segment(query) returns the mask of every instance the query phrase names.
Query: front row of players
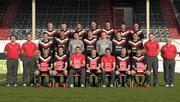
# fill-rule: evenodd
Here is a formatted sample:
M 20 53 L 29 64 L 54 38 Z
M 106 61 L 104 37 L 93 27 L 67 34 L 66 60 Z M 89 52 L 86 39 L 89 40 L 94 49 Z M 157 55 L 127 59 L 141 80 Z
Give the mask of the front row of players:
M 146 85 L 144 86 L 148 87 L 149 77 L 151 72 L 147 70 L 147 66 L 145 60 L 145 56 L 143 56 L 141 49 L 137 49 L 136 54 L 137 55 L 132 56 L 130 60 L 129 56 L 127 54 L 126 48 L 122 48 L 121 53 L 120 55 L 115 58 L 115 57 L 111 55 L 111 49 L 107 48 L 105 51 L 105 55 L 100 57 L 96 55 L 98 54 L 94 48 L 91 52 L 91 55 L 86 57 L 82 54 L 80 46 L 75 48 L 75 53 L 70 55 L 69 60 L 67 54 L 64 53 L 64 49 L 62 46 L 58 48 L 57 53 L 53 59 L 49 54 L 49 50 L 44 49 L 43 52 L 43 56 L 40 56 L 37 64 L 39 69 L 35 71 L 35 81 L 36 87 L 43 85 L 43 81 L 45 76 L 49 76 L 48 88 L 49 87 L 58 87 L 60 83 L 60 75 L 62 75 L 64 80 L 63 85 L 63 87 L 74 87 L 74 75 L 79 75 L 80 77 L 80 85 L 81 87 L 90 86 L 90 76 L 93 75 L 98 77 L 98 85 L 103 87 L 107 87 L 107 85 L 111 87 L 115 87 L 114 86 L 115 81 L 119 83 L 118 86 L 122 86 L 127 87 L 128 79 L 132 78 L 136 84 Z M 136 79 L 136 74 L 143 74 L 145 77 L 143 83 L 142 77 L 139 77 L 138 83 Z M 124 77 L 120 75 L 124 75 L 126 77 Z M 109 79 L 107 83 L 107 78 Z M 41 78 L 41 82 L 40 84 L 40 80 Z

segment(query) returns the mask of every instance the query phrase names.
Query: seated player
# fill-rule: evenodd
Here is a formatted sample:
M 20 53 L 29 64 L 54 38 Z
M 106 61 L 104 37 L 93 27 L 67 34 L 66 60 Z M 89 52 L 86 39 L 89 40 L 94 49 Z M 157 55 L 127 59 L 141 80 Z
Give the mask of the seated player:
M 122 82 L 119 86 L 119 87 L 122 86 L 127 87 L 127 83 L 130 75 L 130 59 L 128 55 L 127 54 L 126 48 L 122 48 L 121 53 L 122 54 L 116 57 L 116 63 L 117 61 L 116 65 L 117 64 L 116 74 L 118 77 L 117 76 L 118 80 L 120 78 L 119 75 L 122 74 L 126 75 L 126 77 L 122 77 Z M 124 82 L 124 78 L 126 78 L 125 80 Z
M 142 53 L 141 49 L 137 49 L 136 54 L 135 56 L 132 56 L 132 68 L 131 72 L 132 76 L 135 76 L 137 74 L 144 74 L 145 75 L 145 79 L 143 83 L 142 80 L 141 76 L 139 79 L 139 85 L 144 85 L 145 87 L 149 87 L 148 81 L 149 82 L 150 71 L 147 70 L 147 65 L 145 61 L 145 57 L 146 56 L 142 55 Z M 136 79 L 135 82 L 137 83 Z
M 43 55 L 40 55 L 39 58 L 38 63 L 37 61 L 38 70 L 36 70 L 34 74 L 35 74 L 35 81 L 36 87 L 39 87 L 40 86 L 39 79 L 41 75 L 41 84 L 42 86 L 43 84 L 44 79 L 43 81 L 44 77 L 45 76 L 42 76 L 44 74 L 49 75 L 49 80 L 48 87 L 51 87 L 52 81 L 52 70 L 53 66 L 52 59 L 51 55 L 49 55 L 49 50 L 48 49 L 44 49 L 43 51 Z
M 74 81 L 73 74 L 79 73 L 80 75 L 81 83 L 81 87 L 85 87 L 85 73 L 86 75 L 85 70 L 85 56 L 82 54 L 81 49 L 78 45 L 75 49 L 75 53 L 71 54 L 70 57 L 70 67 L 71 67 L 69 72 L 70 86 L 72 89 L 74 86 Z
M 116 62 L 115 57 L 111 55 L 111 49 L 110 48 L 106 48 L 105 53 L 105 54 L 101 59 L 101 66 L 102 72 L 103 86 L 101 87 L 106 87 L 107 86 L 106 75 L 109 74 L 110 74 L 110 79 L 111 77 L 110 82 L 110 87 L 114 87 L 113 82 L 114 84 L 115 76 L 115 70 Z
M 58 49 L 57 55 L 56 53 L 55 55 L 54 62 L 54 66 L 53 75 L 55 78 L 55 87 L 58 87 L 59 85 L 59 81 L 60 83 L 59 78 L 57 75 L 59 74 L 63 74 L 64 76 L 64 80 L 63 87 L 67 87 L 66 78 L 67 80 L 67 73 L 68 61 L 68 57 L 66 53 L 64 53 L 64 47 L 60 46 Z
M 86 74 L 86 78 L 88 86 L 90 83 L 90 75 L 93 74 L 97 75 L 98 77 L 98 83 L 100 86 L 101 77 L 100 62 L 100 58 L 101 57 L 97 56 L 97 52 L 94 48 L 91 52 L 91 56 L 88 56 L 86 62 L 86 69 L 87 67 Z

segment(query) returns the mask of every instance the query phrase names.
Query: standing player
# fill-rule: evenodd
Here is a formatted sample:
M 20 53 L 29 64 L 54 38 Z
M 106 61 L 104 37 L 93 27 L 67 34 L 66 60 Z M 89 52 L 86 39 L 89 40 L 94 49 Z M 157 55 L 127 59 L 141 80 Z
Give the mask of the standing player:
M 97 28 L 97 24 L 96 21 L 91 21 L 90 27 L 89 31 L 90 29 L 93 33 L 93 37 L 97 38 L 97 40 L 100 36 L 101 29 Z
M 36 62 L 35 64 L 35 57 L 37 53 L 37 45 L 33 42 L 32 41 L 32 36 L 33 35 L 29 34 L 26 36 L 27 42 L 23 43 L 21 50 L 21 53 L 23 57 L 23 86 L 26 87 L 29 83 L 31 87 L 32 85 L 33 87 L 34 82 L 33 78 L 35 66 Z M 30 76 L 30 80 L 28 80 L 29 74 Z
M 109 74 L 110 74 L 111 79 L 110 80 L 110 87 L 114 87 L 113 83 L 114 84 L 115 77 L 115 73 L 116 61 L 114 56 L 111 56 L 111 49 L 110 48 L 106 48 L 105 53 L 106 51 L 105 55 L 101 58 L 101 66 L 102 72 L 103 86 L 101 87 L 106 87 L 107 86 L 106 75 Z
M 74 39 L 71 39 L 69 43 L 68 49 L 70 53 L 70 54 L 75 53 L 75 49 L 78 45 L 80 47 L 82 52 L 84 52 L 84 44 L 82 40 L 79 40 L 79 34 L 75 32 L 73 36 L 74 36 Z
M 100 63 L 100 58 L 101 57 L 97 56 L 97 53 L 95 49 L 91 50 L 91 55 L 86 58 L 86 68 L 87 68 L 86 72 L 86 76 L 87 84 L 90 84 L 90 75 L 93 74 L 97 75 L 98 77 L 98 84 L 100 85 L 101 80 L 101 76 Z
M 67 87 L 67 82 L 66 84 L 67 77 L 67 73 L 68 61 L 68 57 L 66 53 L 64 53 L 64 47 L 60 46 L 57 50 L 57 54 L 55 56 L 54 65 L 53 76 L 55 76 L 55 83 L 56 81 L 55 87 L 58 87 L 59 83 L 59 77 L 57 75 L 62 73 L 64 76 L 64 80 L 63 87 Z
M 166 87 L 170 87 L 168 86 L 173 87 L 174 87 L 174 83 L 172 82 L 174 82 L 174 78 L 175 64 L 175 58 L 177 54 L 177 51 L 176 46 L 175 46 L 171 44 L 172 40 L 171 42 L 172 39 L 169 37 L 167 38 L 166 39 L 166 45 L 163 45 L 161 49 L 161 55 L 163 59 L 164 76 L 165 86 Z
M 56 32 L 53 28 L 53 23 L 52 22 L 48 22 L 47 25 L 47 30 L 42 34 L 46 34 L 44 33 L 48 34 L 48 37 L 52 39 L 56 34 Z
M 48 34 L 46 33 L 44 33 L 42 37 L 42 39 L 39 43 L 38 45 L 38 49 L 41 55 L 43 54 L 43 49 L 49 49 L 49 52 L 52 56 L 54 48 L 53 40 L 48 38 Z
M 80 22 L 79 21 L 76 25 L 75 31 L 73 31 L 79 34 L 79 38 L 80 40 L 84 39 L 86 35 L 86 31 L 82 29 L 82 26 Z
M 108 40 L 106 36 L 107 36 L 105 32 L 101 32 L 101 38 L 97 41 L 96 48 L 97 51 L 100 56 L 103 56 L 105 53 L 106 48 L 110 48 L 112 51 L 112 42 L 109 40 Z
M 136 50 L 139 49 L 143 49 L 143 44 L 142 40 L 138 40 L 138 36 L 135 32 L 135 34 L 133 34 L 133 39 L 128 41 L 128 48 L 129 46 L 128 50 L 129 48 L 130 57 L 134 56 L 135 54 L 136 56 Z
M 70 39 L 65 36 L 65 32 L 64 31 L 60 31 L 56 37 L 54 39 L 55 46 L 56 52 L 58 48 L 62 46 L 64 49 L 66 54 L 70 53 L 68 51 L 68 47 L 69 41 Z
M 143 42 L 144 36 L 143 31 L 139 29 L 139 24 L 138 23 L 134 23 L 134 27 L 133 31 L 130 32 L 131 34 L 129 38 L 132 40 L 133 38 L 132 37 L 135 32 L 138 36 L 138 40 L 142 40 Z
M 121 26 L 120 32 L 123 38 L 129 40 L 130 32 L 126 29 L 127 27 L 125 23 L 122 23 Z
M 17 87 L 17 82 L 16 84 L 17 78 L 18 62 L 20 51 L 20 44 L 18 43 L 16 43 L 16 36 L 14 35 L 13 34 L 10 38 L 11 42 L 6 44 L 5 48 L 4 49 L 4 53 L 6 54 L 7 58 L 7 75 L 6 82 L 7 82 L 6 86 L 9 87 L 12 85 L 14 85 L 14 87 Z
M 154 34 L 150 33 L 149 35 L 149 39 L 146 43 L 145 41 L 144 48 L 144 50 L 146 55 L 146 59 L 147 65 L 149 71 L 153 70 L 153 84 L 154 86 L 158 86 L 158 57 L 157 57 L 159 53 L 160 49 L 159 44 L 155 39 L 155 38 Z M 152 80 L 151 81 L 152 83 Z
M 147 65 L 145 60 L 145 56 L 141 54 L 143 53 L 142 52 L 141 49 L 137 49 L 136 51 L 136 55 L 132 56 L 132 68 L 131 73 L 133 77 L 135 74 L 139 74 L 140 73 L 145 75 L 145 79 L 143 83 L 142 80 L 142 79 L 140 76 L 139 83 L 140 85 L 144 85 L 145 87 L 149 87 L 149 80 L 150 72 L 147 68 Z
M 78 73 L 80 73 L 81 85 L 81 87 L 85 87 L 85 73 L 86 75 L 85 70 L 85 56 L 82 54 L 81 49 L 78 45 L 75 49 L 75 51 L 76 53 L 70 55 L 70 66 L 71 68 L 69 73 L 70 83 L 70 87 L 73 88 L 74 86 L 73 82 L 74 84 L 74 81 L 73 74 Z
M 124 85 L 124 87 L 127 87 L 127 83 L 130 76 L 130 65 L 131 67 L 130 63 L 130 59 L 128 55 L 127 56 L 127 52 L 126 48 L 122 48 L 121 53 L 121 54 L 116 57 L 116 62 L 117 66 L 116 69 L 117 67 L 116 72 L 117 77 L 119 80 L 120 76 L 118 75 L 122 74 L 126 75 L 126 79 L 124 81 L 124 77 L 120 77 L 122 78 L 122 81 L 120 85 L 118 86 L 120 87 Z
M 71 36 L 71 32 L 72 31 L 68 30 L 67 25 L 68 24 L 64 22 L 62 23 L 61 23 L 60 27 L 60 31 L 64 31 L 64 33 L 65 37 L 66 37 L 70 38 Z
M 125 38 L 124 40 L 120 32 L 118 32 L 120 31 L 116 32 L 116 34 L 112 41 L 112 45 L 113 51 L 112 51 L 114 56 L 120 55 L 121 49 L 123 48 L 127 48 L 127 43 Z
M 83 40 L 84 44 L 85 50 L 84 52 L 86 56 L 90 56 L 91 54 L 91 50 L 95 49 L 96 47 L 97 38 L 94 38 L 93 35 L 92 31 L 88 30 L 87 35 L 87 37 Z
M 49 80 L 48 87 L 51 87 L 52 85 L 52 71 L 53 65 L 52 60 L 52 56 L 49 55 L 49 50 L 47 49 L 43 49 L 43 55 L 41 55 L 39 56 L 39 60 L 37 62 L 38 70 L 37 70 L 34 72 L 35 76 L 35 83 L 36 81 L 35 85 L 36 87 L 40 87 L 39 77 L 40 79 L 41 77 L 41 84 L 43 87 L 44 76 L 41 76 L 44 74 L 49 75 Z
M 101 30 L 103 31 L 101 32 L 106 32 L 107 36 L 107 39 L 112 40 L 112 38 L 113 38 L 115 34 L 115 30 L 111 28 L 111 24 L 110 21 L 105 21 L 105 28 Z

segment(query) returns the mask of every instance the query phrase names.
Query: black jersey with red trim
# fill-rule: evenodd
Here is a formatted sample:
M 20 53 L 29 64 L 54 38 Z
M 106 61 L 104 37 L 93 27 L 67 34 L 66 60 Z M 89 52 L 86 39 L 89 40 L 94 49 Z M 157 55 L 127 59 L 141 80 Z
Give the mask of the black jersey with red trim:
M 67 29 L 65 30 L 60 29 L 62 30 L 59 31 L 64 31 L 64 33 L 65 37 L 70 38 L 71 38 L 71 31 Z
M 51 67 L 52 62 L 53 64 L 52 56 L 48 55 L 49 56 L 42 56 L 40 55 L 38 60 L 38 64 L 45 63 L 47 63 L 49 68 L 50 67 Z
M 116 57 L 116 63 L 118 67 L 119 68 L 120 68 L 120 64 L 121 62 L 125 62 L 127 67 L 128 67 L 129 64 L 130 66 L 130 59 L 128 55 L 123 56 L 121 55 L 120 55 Z
M 86 35 L 86 31 L 81 29 L 82 30 L 75 30 L 75 32 L 79 34 L 79 38 L 80 40 L 84 39 Z
M 140 56 L 134 55 L 134 57 L 133 55 L 131 59 L 132 63 L 132 66 L 133 64 L 136 68 L 137 66 L 136 67 L 137 63 L 143 63 L 145 65 L 146 64 L 145 57 L 144 55 L 140 55 Z
M 54 60 L 55 62 L 58 61 L 68 62 L 68 55 L 65 53 L 61 55 L 57 54 L 55 56 Z
M 134 55 L 136 54 L 136 50 L 139 49 L 143 49 L 143 44 L 142 40 L 139 40 L 135 41 L 129 40 L 128 43 L 128 49 L 131 50 L 131 54 Z
M 49 38 L 51 38 L 51 39 L 56 36 L 57 32 L 54 30 L 48 31 L 50 30 L 46 30 L 44 33 L 48 34 Z
M 140 40 L 144 39 L 144 35 L 142 30 L 133 31 L 135 30 L 129 32 L 131 33 L 130 36 L 131 41 L 133 38 L 132 39 L 133 34 L 137 34 L 138 36 L 139 41 Z
M 130 38 L 130 31 L 127 30 L 123 31 L 121 30 L 120 32 L 123 38 L 129 40 Z
M 125 39 L 121 39 L 119 40 L 115 38 L 113 38 L 112 41 L 112 45 L 113 51 L 112 51 L 115 56 L 120 54 L 122 48 L 127 48 L 127 43 Z
M 100 31 L 105 32 L 106 32 L 107 36 L 107 39 L 112 40 L 112 38 L 113 38 L 115 34 L 115 30 L 113 29 L 103 29 Z
M 70 39 L 66 37 L 67 38 L 62 39 L 58 37 L 55 37 L 54 40 L 56 49 L 61 46 L 64 47 L 65 51 L 67 51 L 68 47 L 68 46 Z
M 94 29 L 88 29 L 92 31 L 93 35 L 93 37 L 98 39 L 100 37 L 101 29 L 98 28 Z
M 43 49 L 48 49 L 50 54 L 52 54 L 54 49 L 54 44 L 53 40 L 51 40 L 49 39 L 46 43 L 44 40 L 40 41 L 38 45 L 38 49 L 40 52 L 41 55 L 43 53 Z
M 100 57 L 98 56 L 93 57 L 91 56 L 87 56 L 86 60 L 86 64 L 89 64 L 90 67 L 94 66 L 98 67 L 98 66 L 101 62 L 100 61 Z
M 88 55 L 90 55 L 91 54 L 91 50 L 95 49 L 96 47 L 97 38 L 92 38 L 94 37 L 90 38 L 87 37 L 83 40 L 85 49 L 84 53 Z

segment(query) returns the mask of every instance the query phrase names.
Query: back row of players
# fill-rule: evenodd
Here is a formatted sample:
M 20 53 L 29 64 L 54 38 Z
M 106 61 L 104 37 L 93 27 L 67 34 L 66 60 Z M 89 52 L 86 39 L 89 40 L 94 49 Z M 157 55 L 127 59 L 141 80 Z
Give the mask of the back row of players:
M 111 73 L 111 77 L 110 86 L 113 87 L 113 83 L 115 79 L 115 75 L 119 75 L 119 69 L 121 65 L 121 70 L 126 69 L 125 73 L 130 75 L 130 73 L 135 74 L 135 71 L 130 72 L 130 67 L 135 68 L 136 64 L 136 62 L 141 63 L 145 67 L 145 58 L 142 53 L 143 45 L 143 40 L 144 36 L 142 31 L 139 28 L 139 24 L 137 23 L 134 24 L 134 30 L 130 31 L 126 29 L 126 25 L 124 24 L 121 25 L 121 31 L 116 31 L 111 28 L 111 23 L 108 21 L 105 22 L 105 29 L 100 29 L 96 27 L 96 22 L 92 20 L 91 24 L 91 28 L 86 31 L 82 29 L 82 25 L 79 23 L 76 24 L 76 29 L 72 31 L 68 31 L 66 23 L 61 23 L 61 30 L 57 31 L 53 30 L 53 23 L 49 22 L 47 26 L 49 28 L 43 34 L 42 39 L 39 43 L 38 48 L 40 54 L 39 61 L 39 68 L 41 63 L 49 61 L 49 66 L 55 67 L 55 70 L 51 72 L 51 75 L 57 75 L 58 72 L 63 72 L 59 70 L 62 70 L 65 66 L 65 69 L 69 66 L 74 68 L 70 68 L 70 70 L 63 70 L 65 77 L 69 71 L 70 81 L 70 87 L 73 87 L 73 80 L 72 76 L 74 72 L 81 72 L 81 86 L 84 87 L 85 83 L 85 75 L 87 80 L 89 79 L 89 75 L 94 72 L 98 74 L 99 80 L 103 77 L 103 87 L 107 86 L 105 78 L 106 72 Z M 101 68 L 102 61 L 107 68 Z M 36 71 L 36 75 L 39 75 L 41 73 L 38 71 Z M 127 79 L 123 85 L 127 86 Z M 55 63 L 60 61 L 63 61 L 64 64 L 60 63 Z M 103 57 L 105 55 L 110 56 L 109 58 Z M 82 52 L 83 54 L 77 55 L 75 54 Z M 144 84 L 148 85 L 147 79 Z M 53 61 L 56 65 L 51 65 Z M 119 67 L 116 68 L 115 62 Z M 149 71 L 145 71 L 147 75 Z M 117 69 L 116 74 L 115 72 L 115 68 Z M 83 68 L 80 68 L 82 66 L 87 68 Z M 51 60 L 47 60 L 51 57 Z M 139 54 L 136 56 L 137 52 Z M 140 68 L 142 66 L 139 64 Z M 70 63 L 67 62 L 70 60 Z M 135 66 L 132 66 L 133 63 Z M 56 86 L 58 86 L 58 82 L 57 84 Z

